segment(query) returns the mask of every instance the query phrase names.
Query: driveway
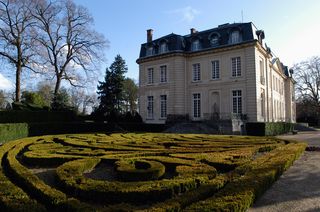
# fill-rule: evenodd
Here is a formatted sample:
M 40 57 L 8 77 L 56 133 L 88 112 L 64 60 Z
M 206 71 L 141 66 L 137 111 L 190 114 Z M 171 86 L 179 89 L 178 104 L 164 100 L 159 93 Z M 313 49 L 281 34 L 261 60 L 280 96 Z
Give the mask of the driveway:
M 305 152 L 273 185 L 248 211 L 251 212 L 271 212 L 278 211 L 284 212 L 288 211 L 292 212 L 305 211 L 307 212 L 320 211 L 320 152 Z M 279 138 L 298 140 L 305 141 L 307 142 L 309 146 L 315 146 L 320 147 L 320 131 L 308 131 L 306 132 L 300 132 L 296 135 L 289 135 L 279 136 Z

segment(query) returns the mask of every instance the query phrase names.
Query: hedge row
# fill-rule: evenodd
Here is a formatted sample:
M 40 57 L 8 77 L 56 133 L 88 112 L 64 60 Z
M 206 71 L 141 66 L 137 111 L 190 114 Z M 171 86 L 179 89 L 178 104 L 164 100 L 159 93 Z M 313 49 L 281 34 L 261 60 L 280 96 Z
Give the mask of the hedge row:
M 16 124 L 0 124 L 0 144 L 8 141 L 13 140 L 20 138 L 27 137 L 28 135 L 28 125 L 24 123 L 20 123 Z
M 35 200 L 30 198 L 21 188 L 12 183 L 10 179 L 6 176 L 6 167 L 2 166 L 5 164 L 3 160 L 6 156 L 8 151 L 13 147 L 14 147 L 15 143 L 8 143 L 3 145 L 0 149 L 0 211 L 40 211 L 45 211 L 45 210 L 44 206 L 39 203 Z
M 281 122 L 273 122 L 275 123 L 269 122 L 264 123 L 262 122 L 248 122 L 247 124 L 246 122 L 246 127 L 247 135 L 258 136 L 271 136 L 278 135 L 286 133 L 293 131 L 293 123 Z
M 100 159 L 95 158 L 89 159 L 82 159 L 68 162 L 58 167 L 56 171 L 61 185 L 70 193 L 76 195 L 80 198 L 86 199 L 91 201 L 109 203 L 119 203 L 124 201 L 136 204 L 146 204 L 146 203 L 163 201 L 171 198 L 178 194 L 198 188 L 202 182 L 209 180 L 203 176 L 190 178 L 176 179 L 165 179 L 154 181 L 141 181 L 131 182 L 109 181 L 94 180 L 83 176 L 83 172 L 90 170 L 100 162 Z
M 24 123 L 45 122 L 69 122 L 76 121 L 77 119 L 76 114 L 72 111 L 19 111 L 15 110 L 13 111 L 0 111 L 0 123 Z
M 207 199 L 193 204 L 187 208 L 187 211 L 246 211 L 258 197 L 262 195 L 292 163 L 296 159 L 303 153 L 307 145 L 303 143 L 296 144 L 292 143 L 285 146 L 280 147 L 271 152 L 266 155 L 255 160 L 250 163 L 237 168 L 234 173 L 234 180 L 228 184 L 221 190 L 211 197 Z
M 27 191 L 32 196 L 38 199 L 50 209 L 66 211 L 94 211 L 87 204 L 81 203 L 77 200 L 73 198 L 69 198 L 63 193 L 51 187 L 46 184 L 36 176 L 27 168 L 20 164 L 16 157 L 25 147 L 33 142 L 33 139 L 26 139 L 17 144 L 13 149 L 9 151 L 6 160 L 7 166 L 10 173 L 17 183 Z

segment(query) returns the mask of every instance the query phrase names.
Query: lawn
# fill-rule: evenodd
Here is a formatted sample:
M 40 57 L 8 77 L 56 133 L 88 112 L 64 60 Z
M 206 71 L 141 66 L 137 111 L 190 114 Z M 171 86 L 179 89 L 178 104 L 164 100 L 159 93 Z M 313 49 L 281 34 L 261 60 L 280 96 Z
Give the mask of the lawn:
M 190 211 L 212 211 L 216 210 L 245 211 L 300 155 L 305 149 L 305 144 L 286 141 L 270 137 L 226 136 L 220 136 L 193 134 L 139 134 L 130 133 L 126 134 L 88 134 L 45 136 L 27 138 L 9 142 L 0 147 L 0 211 L 44 211 L 48 210 L 69 211 L 111 211 L 118 210 L 128 211 L 132 210 L 147 211 L 177 211 L 181 210 Z

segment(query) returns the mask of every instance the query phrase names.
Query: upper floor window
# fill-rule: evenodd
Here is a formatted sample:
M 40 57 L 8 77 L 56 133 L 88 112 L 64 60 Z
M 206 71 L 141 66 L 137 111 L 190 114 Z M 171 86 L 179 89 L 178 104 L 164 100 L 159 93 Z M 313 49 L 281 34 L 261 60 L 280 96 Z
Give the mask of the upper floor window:
M 233 44 L 241 42 L 241 35 L 239 31 L 237 30 L 235 30 L 231 32 L 229 39 L 231 44 Z
M 192 66 L 193 78 L 192 76 L 193 81 L 200 81 L 201 79 L 200 67 L 200 63 L 195 63 L 197 64 L 193 64 Z
M 160 67 L 160 82 L 162 83 L 167 82 L 167 66 L 165 65 L 161 66 Z
M 219 79 L 220 77 L 220 73 L 219 60 L 215 60 L 213 61 L 212 62 L 212 79 Z
M 154 69 L 153 68 L 149 68 L 148 71 L 148 84 L 153 84 L 154 82 Z
M 197 39 L 192 42 L 192 46 L 191 47 L 192 51 L 196 51 L 200 50 L 200 41 Z
M 232 66 L 232 77 L 237 77 L 241 76 L 241 58 L 239 57 L 233 57 L 235 58 L 231 58 Z
M 168 47 L 166 42 L 162 42 L 160 45 L 160 53 L 166 53 L 168 51 Z
M 154 49 L 151 45 L 151 47 L 147 47 L 146 56 L 152 56 L 154 51 Z
M 259 62 L 260 70 L 260 83 L 263 85 L 265 85 L 264 68 L 264 62 L 261 58 Z

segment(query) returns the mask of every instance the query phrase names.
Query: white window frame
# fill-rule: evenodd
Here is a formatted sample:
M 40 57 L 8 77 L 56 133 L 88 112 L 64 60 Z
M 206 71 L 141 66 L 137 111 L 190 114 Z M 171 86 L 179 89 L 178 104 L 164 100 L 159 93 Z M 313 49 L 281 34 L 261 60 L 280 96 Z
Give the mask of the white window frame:
M 149 119 L 153 119 L 154 117 L 154 97 L 152 96 L 147 96 L 147 118 Z
M 160 68 L 160 83 L 166 83 L 167 81 L 167 65 L 161 65 Z
M 147 72 L 148 76 L 147 84 L 153 84 L 154 82 L 154 68 L 148 68 L 147 70 L 148 74 Z
M 201 79 L 201 70 L 200 63 L 194 63 L 196 64 L 192 64 L 192 81 L 195 82 L 200 81 Z
M 239 56 L 237 57 L 232 57 L 231 60 L 231 65 L 232 77 L 240 77 L 241 75 L 241 57 Z
M 231 94 L 232 96 L 232 113 L 235 114 L 242 114 L 243 112 L 243 99 L 242 90 L 240 89 L 235 89 L 237 90 L 232 90 Z
M 232 31 L 230 35 L 230 40 L 231 44 L 239 43 L 241 41 L 240 36 L 241 36 L 239 31 L 237 30 L 233 31 Z
M 167 117 L 167 95 L 160 95 L 160 118 L 164 119 L 165 118 Z
M 211 60 L 212 70 L 212 74 L 211 78 L 214 79 L 220 79 L 220 64 L 219 60 L 213 60 L 212 62 Z
M 201 118 L 201 93 L 193 93 L 192 96 L 192 106 L 193 112 L 192 110 L 193 118 L 197 119 L 200 118 Z

